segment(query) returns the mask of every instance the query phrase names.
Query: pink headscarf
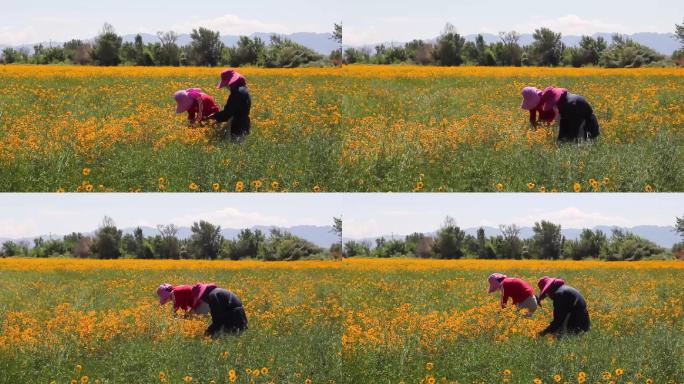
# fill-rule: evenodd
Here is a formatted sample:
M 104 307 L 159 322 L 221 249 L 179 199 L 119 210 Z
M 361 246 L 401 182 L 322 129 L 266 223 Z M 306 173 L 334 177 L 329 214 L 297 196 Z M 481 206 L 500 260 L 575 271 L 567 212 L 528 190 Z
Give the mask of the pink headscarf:
M 157 294 L 159 297 L 160 301 L 160 305 L 164 305 L 167 302 L 172 299 L 172 294 L 173 286 L 169 284 L 161 284 L 157 289 Z
M 503 274 L 499 273 L 494 273 L 490 275 L 488 279 L 489 285 L 488 293 L 490 293 L 494 292 L 499 289 L 502 284 L 503 280 L 508 277 L 507 276 Z
M 551 111 L 558 103 L 563 95 L 567 93 L 567 89 L 561 88 L 551 87 L 547 87 L 542 93 L 541 98 L 543 102 L 543 111 Z
M 246 85 L 246 78 L 242 75 L 236 72 L 232 69 L 227 69 L 221 72 L 221 80 L 217 86 L 218 90 L 222 88 L 227 87 L 241 86 Z
M 176 113 L 182 113 L 188 111 L 192 106 L 195 100 L 201 98 L 202 90 L 199 88 L 189 88 L 191 89 L 177 91 L 174 95 L 174 99 L 176 100 L 177 104 Z
M 522 90 L 523 102 L 521 108 L 525 110 L 533 110 L 540 104 L 542 91 L 534 87 L 526 87 Z
M 564 280 L 557 278 L 552 278 L 547 276 L 543 276 L 538 282 L 538 287 L 540 290 L 539 302 L 547 295 L 550 290 L 555 291 L 559 287 L 565 284 Z
M 196 283 L 192 288 L 193 298 L 194 296 L 193 304 L 192 308 L 197 308 L 201 299 L 207 291 L 211 291 L 217 287 L 217 285 L 213 283 Z

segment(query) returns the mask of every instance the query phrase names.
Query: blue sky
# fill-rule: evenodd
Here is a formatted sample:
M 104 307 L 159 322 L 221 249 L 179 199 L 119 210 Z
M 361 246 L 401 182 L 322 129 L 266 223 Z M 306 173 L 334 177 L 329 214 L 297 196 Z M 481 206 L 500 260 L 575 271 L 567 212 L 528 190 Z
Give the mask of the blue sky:
M 417 231 L 425 232 L 437 229 L 447 215 L 452 216 L 462 228 L 516 223 L 521 226 L 529 226 L 542 219 L 547 219 L 568 228 L 592 227 L 598 225 L 616 225 L 628 227 L 639 225 L 674 225 L 675 217 L 684 215 L 684 194 L 234 194 L 0 194 L 0 237 L 18 238 L 46 234 L 62 234 L 78 231 L 86 232 L 95 229 L 105 215 L 112 217 L 120 228 L 173 223 L 180 226 L 188 226 L 202 218 L 226 228 L 243 228 L 261 225 L 293 226 L 298 225 L 330 225 L 334 216 L 344 215 L 345 237 L 358 238 L 390 234 L 407 234 Z
M 672 32 L 676 23 L 681 23 L 684 16 L 684 3 L 680 0 L 623 1 L 613 0 L 582 0 L 547 2 L 536 0 L 422 0 L 418 2 L 403 0 L 349 0 L 343 1 L 321 0 L 312 1 L 298 0 L 281 1 L 275 0 L 234 1 L 218 0 L 205 0 L 198 2 L 171 0 L 114 0 L 94 1 L 72 0 L 28 0 L 24 1 L 5 1 L 0 16 L 0 44 L 18 44 L 47 40 L 60 41 L 73 37 L 87 38 L 96 35 L 106 20 L 122 34 L 174 29 L 178 32 L 188 32 L 194 27 L 202 25 L 218 30 L 225 34 L 250 34 L 254 32 L 329 32 L 334 21 L 345 21 L 345 43 L 354 45 L 386 41 L 405 41 L 415 37 L 428 38 L 436 36 L 447 21 L 453 23 L 461 33 L 495 32 L 514 29 L 525 33 L 544 25 L 567 34 L 588 34 L 596 32 Z

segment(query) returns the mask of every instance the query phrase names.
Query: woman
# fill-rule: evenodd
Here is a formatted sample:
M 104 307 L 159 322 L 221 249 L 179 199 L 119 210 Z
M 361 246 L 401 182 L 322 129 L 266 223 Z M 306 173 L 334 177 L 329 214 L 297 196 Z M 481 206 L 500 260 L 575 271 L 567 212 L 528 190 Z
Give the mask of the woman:
M 583 96 L 570 93 L 565 88 L 560 88 L 548 87 L 543 91 L 541 96 L 544 112 L 555 111 L 560 115 L 560 123 L 558 141 L 572 141 L 580 139 L 594 139 L 599 136 L 599 124 L 591 106 Z
M 198 283 L 192 287 L 192 292 L 194 300 L 193 308 L 200 308 L 205 305 L 208 306 L 212 318 L 212 322 L 205 332 L 206 335 L 213 337 L 220 331 L 236 334 L 240 333 L 248 328 L 248 323 L 245 311 L 242 303 L 238 297 L 232 292 L 223 288 L 219 288 L 213 283 L 208 284 Z
M 250 122 L 251 96 L 247 87 L 246 80 L 243 76 L 231 69 L 226 69 L 221 74 L 221 80 L 217 87 L 219 89 L 228 87 L 230 91 L 229 97 L 223 111 L 216 113 L 212 116 L 217 122 L 226 122 L 231 119 L 231 138 L 236 139 L 241 139 L 250 133 Z
M 177 105 L 176 112 L 179 113 L 187 112 L 189 123 L 192 126 L 206 120 L 212 115 L 220 111 L 218 106 L 212 97 L 204 93 L 198 88 L 192 88 L 190 89 L 177 91 L 174 95 Z
M 194 299 L 191 285 L 180 285 L 175 287 L 169 284 L 161 284 L 157 289 L 157 294 L 159 297 L 160 305 L 163 305 L 172 299 L 174 311 L 182 310 L 188 312 L 193 309 Z
M 535 312 L 538 306 L 536 297 L 534 295 L 534 290 L 531 285 L 522 279 L 509 277 L 500 273 L 494 273 L 488 277 L 489 287 L 488 293 L 492 293 L 500 289 L 502 291 L 501 296 L 501 307 L 505 308 L 510 297 L 514 305 L 521 309 L 526 309 L 530 315 Z
M 557 336 L 567 333 L 576 334 L 589 331 L 590 327 L 590 321 L 584 298 L 576 289 L 565 284 L 564 280 L 545 276 L 538 281 L 538 286 L 540 290 L 539 302 L 547 295 L 552 299 L 554 308 L 553 313 L 553 320 L 547 328 L 540 332 L 541 337 L 547 334 L 553 334 Z
M 552 123 L 556 116 L 555 111 L 543 111 L 542 95 L 542 91 L 534 87 L 525 87 L 522 91 L 523 102 L 521 108 L 530 112 L 530 124 L 532 128 L 534 128 L 543 123 Z

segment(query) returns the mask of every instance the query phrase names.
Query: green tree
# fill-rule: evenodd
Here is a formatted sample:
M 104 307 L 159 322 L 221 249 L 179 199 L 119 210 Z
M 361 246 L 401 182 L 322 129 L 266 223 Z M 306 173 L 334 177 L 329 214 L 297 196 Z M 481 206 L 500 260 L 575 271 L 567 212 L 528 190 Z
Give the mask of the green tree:
M 257 229 L 253 231 L 249 229 L 242 229 L 238 235 L 236 240 L 232 240 L 227 242 L 226 256 L 232 260 L 239 260 L 245 258 L 257 258 L 259 255 L 260 248 L 265 241 L 265 236 L 262 231 Z
M 462 56 L 462 51 L 465 44 L 465 38 L 458 34 L 455 28 L 451 23 L 447 23 L 439 38 L 435 47 L 434 55 L 438 62 L 442 66 L 457 66 L 461 65 L 463 61 Z
M 369 244 L 364 242 L 358 242 L 350 240 L 344 244 L 344 252 L 347 257 L 362 256 L 369 256 L 371 253 Z
M 562 243 L 561 226 L 543 220 L 540 222 L 535 223 L 533 228 L 534 234 L 532 238 L 532 246 L 530 250 L 533 257 L 539 259 L 558 259 L 561 255 Z
M 640 44 L 626 37 L 615 34 L 612 38 L 612 41 L 609 47 L 602 54 L 599 61 L 600 65 L 609 68 L 637 68 L 658 61 L 663 60 L 664 56 L 650 48 Z
M 215 226 L 208 222 L 202 220 L 194 223 L 191 228 L 192 233 L 190 241 L 193 255 L 197 258 L 207 258 L 213 260 L 218 257 L 224 239 L 220 231 L 220 226 Z
M 2 248 L 2 255 L 8 257 L 16 256 L 19 255 L 20 251 L 19 245 L 14 242 L 9 240 L 3 243 Z
M 331 37 L 332 40 L 339 44 L 339 50 L 334 52 L 330 55 L 334 62 L 341 66 L 342 65 L 343 51 L 343 29 L 342 22 L 338 23 L 340 24 L 334 23 L 333 31 Z
M 679 40 L 682 45 L 682 49 L 684 50 L 684 20 L 682 24 L 683 25 L 676 24 L 675 27 L 675 37 Z
M 510 259 L 522 259 L 523 243 L 519 236 L 520 232 L 520 228 L 517 225 L 513 224 L 511 225 L 500 225 L 499 228 L 503 235 L 502 241 L 497 249 L 501 258 Z
M 684 241 L 684 215 L 681 217 L 677 217 L 676 219 L 675 226 L 675 230 L 682 238 Z
M 248 36 L 240 36 L 236 45 L 228 49 L 229 53 L 229 61 L 231 66 L 238 67 L 246 65 L 257 65 L 265 60 L 266 52 L 266 44 L 259 38 L 250 39 Z
M 463 257 L 464 255 L 462 247 L 465 236 L 465 232 L 460 229 L 453 218 L 447 216 L 442 226 L 438 232 L 434 248 L 435 253 L 442 259 L 458 259 Z
M 9 47 L 2 50 L 2 61 L 6 64 L 10 64 L 18 62 L 20 59 L 20 52 L 13 48 Z
M 515 31 L 510 31 L 508 32 L 500 32 L 499 37 L 503 46 L 502 52 L 497 57 L 502 65 L 511 66 L 520 66 L 522 57 L 522 49 L 519 43 L 521 35 Z
M 177 236 L 178 231 L 178 227 L 173 224 L 167 225 L 157 225 L 157 230 L 159 233 L 160 241 L 156 249 L 155 249 L 158 256 L 165 259 L 180 259 L 180 242 Z
M 91 248 L 93 253 L 100 259 L 115 259 L 121 257 L 121 249 L 120 251 L 122 236 L 122 231 L 118 230 L 113 220 L 109 217 L 105 216 L 99 228 L 95 233 L 95 238 Z
M 180 66 L 180 49 L 177 44 L 178 35 L 173 31 L 163 32 L 159 32 L 157 32 L 157 36 L 160 41 L 161 47 L 157 58 L 159 65 L 170 66 Z
M 336 218 L 338 217 L 333 217 L 333 224 L 331 230 L 331 232 L 335 234 L 337 236 L 339 243 L 338 242 L 339 247 L 339 251 L 343 256 L 343 224 L 342 217 Z
M 116 66 L 122 61 L 119 55 L 122 44 L 122 38 L 116 34 L 113 26 L 107 23 L 105 23 L 101 32 L 95 41 L 95 45 L 93 51 L 93 56 L 97 64 L 104 66 Z
M 559 66 L 565 47 L 561 40 L 562 36 L 561 33 L 556 33 L 547 28 L 536 29 L 533 35 L 534 41 L 531 48 L 536 60 L 536 64 L 543 66 Z
M 213 67 L 217 65 L 221 57 L 224 46 L 220 39 L 220 33 L 217 31 L 215 32 L 205 28 L 201 27 L 198 29 L 193 29 L 193 30 L 190 36 L 192 40 L 190 44 L 191 61 L 196 65 Z

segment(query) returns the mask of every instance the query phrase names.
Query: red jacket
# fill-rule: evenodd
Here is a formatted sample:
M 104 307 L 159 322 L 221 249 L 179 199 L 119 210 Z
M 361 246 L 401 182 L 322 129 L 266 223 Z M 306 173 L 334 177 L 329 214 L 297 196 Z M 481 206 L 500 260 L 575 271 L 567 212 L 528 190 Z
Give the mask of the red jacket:
M 505 306 L 509 298 L 512 298 L 514 304 L 518 304 L 534 294 L 534 290 L 530 284 L 523 280 L 518 278 L 507 278 L 503 280 L 501 287 L 502 291 L 502 307 Z
M 187 311 L 191 309 L 194 301 L 194 295 L 193 297 L 192 287 L 188 285 L 181 285 L 174 287 L 172 291 L 173 295 L 174 309 L 176 311 L 180 309 Z
M 188 111 L 188 118 L 191 122 L 204 120 L 208 116 L 212 114 L 216 113 L 221 110 L 212 97 L 204 93 L 196 92 L 190 92 L 189 95 L 195 100 L 192 106 Z M 202 107 L 200 112 L 200 103 Z
M 534 109 L 530 110 L 530 124 L 535 125 L 538 123 L 545 122 L 550 123 L 554 120 L 555 116 L 555 111 L 553 110 L 548 111 L 544 111 L 542 102 L 540 102 L 538 106 Z M 537 113 L 539 117 L 537 118 Z

